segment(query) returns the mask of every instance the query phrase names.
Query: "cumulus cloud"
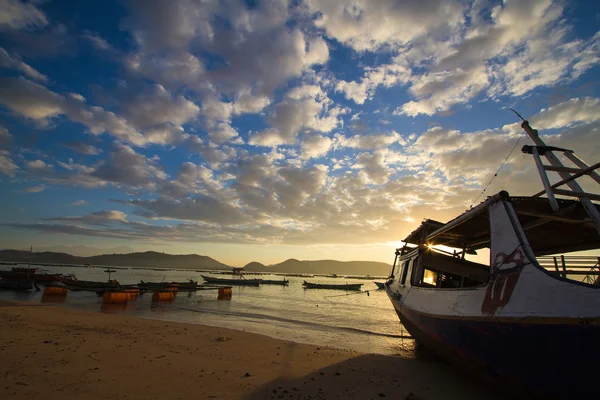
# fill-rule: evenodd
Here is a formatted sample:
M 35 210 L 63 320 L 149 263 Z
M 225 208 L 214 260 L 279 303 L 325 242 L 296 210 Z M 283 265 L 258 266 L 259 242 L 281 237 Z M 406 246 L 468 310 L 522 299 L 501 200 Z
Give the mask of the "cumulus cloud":
M 364 150 L 385 148 L 395 144 L 406 145 L 406 140 L 398 133 L 394 131 L 387 134 L 368 134 L 354 135 L 350 137 L 347 137 L 342 134 L 335 134 L 335 143 L 336 147 L 344 147 Z
M 423 35 L 434 33 L 444 34 L 460 24 L 462 20 L 463 7 L 457 2 L 436 0 L 428 2 L 414 0 L 398 2 L 391 0 L 385 0 L 374 2 L 366 0 L 353 1 L 335 0 L 307 0 L 308 9 L 317 15 L 315 25 L 325 30 L 329 36 L 359 51 L 371 51 L 385 45 L 394 46 L 403 45 Z
M 325 133 L 330 132 L 342 123 L 341 118 L 348 110 L 339 106 L 332 106 L 332 101 L 318 85 L 304 85 L 290 90 L 286 95 L 283 101 L 275 105 L 271 111 L 267 120 L 273 128 L 252 134 L 249 138 L 248 144 L 262 146 L 275 146 L 283 144 L 295 144 L 298 133 L 304 130 L 321 132 Z

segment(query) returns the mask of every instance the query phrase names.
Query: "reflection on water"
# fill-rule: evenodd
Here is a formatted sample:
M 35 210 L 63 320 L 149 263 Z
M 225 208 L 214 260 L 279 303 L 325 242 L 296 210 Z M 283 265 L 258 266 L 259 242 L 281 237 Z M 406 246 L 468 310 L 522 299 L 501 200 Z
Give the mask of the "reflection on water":
M 40 300 L 43 303 L 56 303 L 58 304 L 63 303 L 67 300 L 67 295 L 49 295 L 43 294 Z
M 370 290 L 370 296 L 364 293 L 348 293 L 326 290 L 304 290 L 301 283 L 305 278 L 289 277 L 290 286 L 234 287 L 230 298 L 219 296 L 217 291 L 181 292 L 170 302 L 152 302 L 152 292 L 140 295 L 124 304 L 101 304 L 103 299 L 92 292 L 71 292 L 61 300 L 48 298 L 40 292 L 0 292 L 0 299 L 23 301 L 50 302 L 63 306 L 87 310 L 126 314 L 149 318 L 215 326 L 249 331 L 283 339 L 326 346 L 343 347 L 357 351 L 415 357 L 415 344 L 399 322 L 396 314 L 384 291 L 376 289 L 375 284 L 367 280 L 317 278 L 320 283 L 364 283 L 363 290 Z M 190 279 L 201 281 L 200 273 L 195 271 L 124 269 L 120 269 L 111 277 L 123 284 L 134 284 L 140 281 L 184 281 Z M 103 281 L 107 278 L 102 268 L 42 267 L 50 272 L 67 274 L 73 273 L 81 280 Z M 276 279 L 280 277 L 264 276 L 268 279 Z

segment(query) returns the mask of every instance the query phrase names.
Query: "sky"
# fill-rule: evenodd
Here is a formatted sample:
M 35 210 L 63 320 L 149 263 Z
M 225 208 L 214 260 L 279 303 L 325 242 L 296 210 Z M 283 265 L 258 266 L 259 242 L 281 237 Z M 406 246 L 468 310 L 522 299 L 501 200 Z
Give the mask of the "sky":
M 82 255 L 149 250 L 178 254 L 201 253 L 233 266 L 255 261 L 271 265 L 287 258 L 393 261 L 395 246 L 425 218 L 448 221 L 503 188 L 515 195 L 531 195 L 542 188 L 533 160 L 519 150 L 531 141 L 523 135 L 512 107 L 526 117 L 548 143 L 572 149 L 588 163 L 598 162 L 600 125 L 600 3 L 591 1 L 307 0 L 212 0 L 34 1 L 0 0 L 0 248 L 64 251 Z M 482 191 L 506 158 L 505 165 L 482 195 Z

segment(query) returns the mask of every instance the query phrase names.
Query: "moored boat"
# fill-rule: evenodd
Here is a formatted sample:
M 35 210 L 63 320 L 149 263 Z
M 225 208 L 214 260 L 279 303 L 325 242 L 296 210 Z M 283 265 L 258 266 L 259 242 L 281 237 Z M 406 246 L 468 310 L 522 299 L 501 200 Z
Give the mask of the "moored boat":
M 555 257 L 555 270 L 544 268 L 537 259 L 543 256 L 600 248 L 600 207 L 591 201 L 600 197 L 583 191 L 577 182 L 578 177 L 588 175 L 600 184 L 600 176 L 594 171 L 600 163 L 590 167 L 568 150 L 546 146 L 525 120 L 522 126 L 537 146 L 524 146 L 523 151 L 534 156 L 545 190 L 530 197 L 512 197 L 504 190 L 447 223 L 426 220 L 404 240 L 405 246 L 397 250 L 393 268 L 386 286 L 386 291 L 402 323 L 415 339 L 447 359 L 501 383 L 505 388 L 514 389 L 528 397 L 557 398 L 597 398 L 597 387 L 582 383 L 596 381 L 593 366 L 600 357 L 597 341 L 600 336 L 600 284 L 597 259 L 584 270 L 568 263 L 564 257 Z M 467 256 L 481 249 L 489 249 L 490 256 L 488 264 L 467 260 Z M 579 168 L 565 167 L 554 154 L 558 150 Z M 546 174 L 548 170 L 559 172 L 562 180 L 551 186 Z M 573 197 L 578 200 L 556 198 L 556 194 Z M 540 156 L 545 156 L 551 165 L 543 165 Z M 566 184 L 571 190 L 557 189 Z
M 260 282 L 261 285 L 278 285 L 285 286 L 289 285 L 289 280 L 284 280 L 286 279 L 280 280 L 271 280 L 261 279 Z
M 336 284 L 316 283 L 304 281 L 302 286 L 306 289 L 323 289 L 344 290 L 353 291 L 357 290 L 361 290 L 362 284 Z
M 261 282 L 261 279 L 245 279 L 243 278 L 237 279 L 217 278 L 204 275 L 201 275 L 204 280 L 209 284 L 222 285 L 227 285 L 250 286 L 259 286 Z
M 33 290 L 35 286 L 34 282 L 30 279 L 6 279 L 2 278 L 0 281 L 0 289 L 7 290 L 16 290 L 20 291 Z

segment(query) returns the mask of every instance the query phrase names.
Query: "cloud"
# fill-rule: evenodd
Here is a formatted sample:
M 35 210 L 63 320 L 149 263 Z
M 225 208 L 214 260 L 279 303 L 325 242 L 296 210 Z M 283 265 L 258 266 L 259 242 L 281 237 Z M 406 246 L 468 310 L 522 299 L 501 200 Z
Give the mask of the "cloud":
M 7 151 L 0 150 L 0 173 L 12 177 L 15 175 L 15 171 L 19 169 L 17 165 L 13 161 L 10 155 Z
M 320 157 L 328 153 L 328 152 L 332 147 L 333 141 L 328 137 L 315 134 L 307 134 L 303 139 L 300 144 L 301 150 L 301 157 L 305 159 L 316 158 Z
M 84 200 L 77 200 L 70 204 L 72 206 L 81 206 L 86 204 L 88 203 Z
M 101 162 L 90 175 L 99 179 L 117 184 L 124 184 L 133 187 L 143 187 L 150 188 L 153 184 L 153 179 L 158 178 L 165 178 L 166 176 L 162 170 L 154 165 L 145 157 L 137 153 L 130 147 L 123 144 L 114 143 L 112 146 L 107 159 Z
M 275 105 L 269 114 L 267 121 L 274 127 L 250 135 L 248 143 L 252 145 L 263 146 L 275 146 L 283 144 L 294 144 L 299 132 L 304 130 L 328 133 L 343 123 L 340 117 L 350 110 L 337 106 L 332 106 L 332 101 L 318 85 L 305 85 L 291 89 L 286 95 L 283 101 Z
M 401 135 L 394 131 L 387 134 L 374 134 L 356 135 L 349 137 L 347 137 L 342 134 L 335 134 L 335 143 L 336 147 L 344 147 L 365 150 L 385 148 L 397 143 L 401 145 L 406 145 L 406 140 Z
M 0 28 L 19 29 L 40 27 L 48 24 L 48 21 L 44 13 L 40 10 L 32 2 L 23 2 L 19 0 L 0 0 Z
M 0 149 L 6 147 L 7 147 L 13 142 L 13 138 L 9 131 L 5 128 L 1 126 L 0 127 Z
M 43 219 L 46 221 L 63 222 L 70 223 L 92 225 L 107 225 L 110 223 L 118 222 L 127 223 L 127 216 L 124 212 L 116 210 L 104 210 L 92 213 L 79 217 L 63 217 Z
M 63 144 L 63 146 L 72 150 L 79 153 L 87 155 L 99 155 L 102 151 L 102 150 L 94 146 L 84 142 L 80 141 L 72 141 Z
M 538 129 L 557 129 L 572 125 L 576 123 L 590 123 L 600 120 L 600 99 L 588 97 L 582 98 L 573 98 L 568 101 L 557 104 L 546 109 L 542 109 L 531 121 L 533 125 Z
M 437 34 L 442 35 L 462 23 L 463 7 L 457 2 L 440 0 L 425 2 L 414 0 L 398 2 L 391 0 L 382 0 L 375 2 L 364 0 L 355 1 L 327 0 L 308 0 L 307 4 L 310 11 L 316 15 L 315 26 L 324 29 L 329 37 L 334 38 L 358 51 L 373 51 L 385 45 L 395 47 L 408 43 L 421 36 L 429 34 Z
M 17 70 L 29 77 L 35 80 L 42 82 L 48 82 L 48 77 L 30 66 L 19 59 L 11 56 L 2 48 L 0 48 L 0 67 L 4 68 L 8 68 Z
M 38 186 L 29 187 L 25 189 L 26 192 L 31 193 L 36 193 L 44 191 L 47 187 L 44 185 L 36 185 Z

